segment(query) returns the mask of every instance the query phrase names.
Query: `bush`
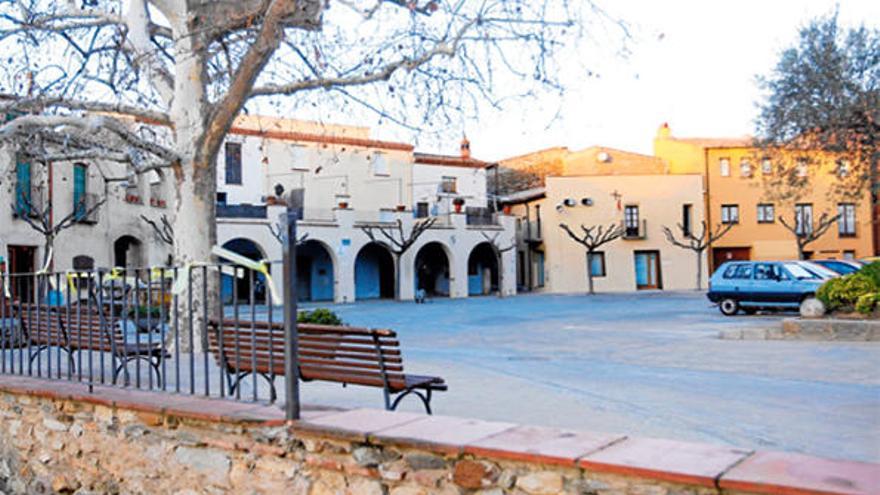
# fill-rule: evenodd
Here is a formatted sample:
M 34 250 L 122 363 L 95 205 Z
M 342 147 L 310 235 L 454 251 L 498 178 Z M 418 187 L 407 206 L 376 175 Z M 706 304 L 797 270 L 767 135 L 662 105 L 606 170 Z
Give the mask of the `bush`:
M 880 291 L 880 284 L 875 283 L 872 277 L 862 273 L 860 272 L 829 280 L 820 287 L 816 295 L 819 300 L 823 302 L 828 311 L 849 311 L 853 310 L 859 298 L 865 295 Z
M 875 308 L 880 309 L 880 292 L 874 292 L 876 293 L 865 294 L 858 298 L 855 306 L 855 310 L 860 313 L 868 316 L 874 312 Z
M 305 311 L 299 312 L 297 319 L 298 323 L 302 323 L 328 325 L 335 325 L 339 326 L 345 324 L 341 318 L 331 310 L 320 308 L 312 311 Z
M 877 286 L 880 287 L 880 261 L 876 261 L 860 269 L 858 273 L 865 275 L 872 279 Z

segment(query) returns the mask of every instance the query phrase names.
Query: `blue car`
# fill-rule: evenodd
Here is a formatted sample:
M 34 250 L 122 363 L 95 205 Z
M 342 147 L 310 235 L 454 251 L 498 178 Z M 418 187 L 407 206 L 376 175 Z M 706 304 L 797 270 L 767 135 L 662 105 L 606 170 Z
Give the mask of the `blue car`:
M 713 303 L 718 303 L 720 311 L 725 315 L 732 316 L 742 310 L 748 314 L 754 314 L 758 309 L 771 308 L 796 308 L 806 299 L 813 297 L 824 281 L 818 274 L 807 269 L 797 262 L 751 261 L 734 261 L 722 264 L 711 277 L 707 296 Z

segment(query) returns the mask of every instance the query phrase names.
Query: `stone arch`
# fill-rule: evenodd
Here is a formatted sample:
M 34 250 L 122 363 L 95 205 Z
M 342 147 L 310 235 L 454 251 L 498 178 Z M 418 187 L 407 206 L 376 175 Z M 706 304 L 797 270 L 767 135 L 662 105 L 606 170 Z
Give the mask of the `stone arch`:
M 499 290 L 499 257 L 496 249 L 490 242 L 481 242 L 474 246 L 469 255 L 468 260 L 468 295 L 488 295 Z
M 395 297 L 394 291 L 395 269 L 393 255 L 388 247 L 378 242 L 371 242 L 366 244 L 359 250 L 355 260 L 355 300 L 376 299 L 391 299 Z
M 307 302 L 314 301 L 333 301 L 335 293 L 335 271 L 336 263 L 332 251 L 325 242 L 314 239 L 308 239 L 296 246 L 297 280 L 297 297 L 299 301 Z
M 221 275 L 221 295 L 224 304 L 243 303 L 250 303 L 252 295 L 254 303 L 266 303 L 267 291 L 265 278 L 262 274 L 256 273 L 249 270 L 245 270 L 234 277 L 231 272 Z M 234 238 L 222 244 L 223 248 L 255 261 L 260 261 L 266 259 L 265 250 L 257 243 L 250 239 L 244 238 Z
M 449 297 L 451 293 L 452 255 L 447 246 L 437 241 L 432 241 L 423 245 L 416 254 L 414 264 L 415 290 L 424 289 L 429 297 Z
M 131 235 L 126 234 L 121 236 L 114 241 L 113 248 L 114 257 L 113 262 L 113 267 L 130 268 L 141 268 L 143 265 L 143 244 L 139 239 Z

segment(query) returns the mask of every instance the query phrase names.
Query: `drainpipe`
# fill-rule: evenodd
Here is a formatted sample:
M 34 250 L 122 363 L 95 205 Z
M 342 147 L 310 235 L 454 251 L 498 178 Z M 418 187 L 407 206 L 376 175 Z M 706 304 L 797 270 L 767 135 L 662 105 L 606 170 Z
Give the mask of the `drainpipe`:
M 707 230 L 711 241 L 712 215 L 710 199 L 710 194 L 709 161 L 708 152 L 709 148 L 704 148 L 704 178 L 705 182 L 704 189 L 704 216 L 706 220 Z M 713 247 L 711 242 L 709 241 L 707 251 L 707 260 L 706 264 L 708 269 L 708 277 L 710 277 L 715 268 L 714 264 Z
M 527 275 L 526 286 L 530 292 L 533 290 L 532 256 L 531 237 L 531 218 L 530 211 L 531 205 L 527 202 L 525 203 L 526 215 L 527 236 L 526 240 L 527 266 Z
M 49 210 L 48 215 L 48 225 L 49 229 L 54 229 L 54 197 L 53 162 L 46 162 L 48 177 L 48 206 Z M 51 260 L 48 268 L 50 272 L 54 270 L 54 263 L 55 257 L 53 253 L 53 257 Z M 54 248 L 54 240 L 53 242 L 53 250 Z

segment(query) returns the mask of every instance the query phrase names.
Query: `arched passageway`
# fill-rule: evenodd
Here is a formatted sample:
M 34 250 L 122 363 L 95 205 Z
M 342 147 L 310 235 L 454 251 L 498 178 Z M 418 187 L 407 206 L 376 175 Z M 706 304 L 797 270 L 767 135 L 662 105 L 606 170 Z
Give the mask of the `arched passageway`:
M 334 264 L 329 250 L 322 242 L 315 240 L 308 240 L 296 247 L 297 277 L 297 297 L 299 301 L 307 302 L 314 301 L 334 301 Z
M 443 245 L 438 242 L 430 242 L 421 248 L 416 255 L 415 266 L 415 290 L 423 289 L 429 297 L 448 297 L 450 293 L 450 267 L 449 258 Z
M 497 255 L 492 245 L 487 242 L 483 242 L 474 247 L 469 256 L 468 263 L 468 289 L 469 295 L 488 295 L 498 291 L 499 279 L 498 260 Z
M 261 304 L 266 302 L 267 290 L 265 279 L 263 275 L 247 269 L 239 269 L 234 277 L 230 270 L 224 271 L 221 280 L 221 293 L 224 304 L 241 303 L 250 303 L 253 297 L 253 302 Z M 249 239 L 235 238 L 223 244 L 223 248 L 253 260 L 258 261 L 265 259 L 264 252 L 259 245 Z
M 142 250 L 142 244 L 140 240 L 130 235 L 123 235 L 114 242 L 114 267 L 129 268 L 139 268 L 143 267 Z
M 378 243 L 373 242 L 364 246 L 358 253 L 355 264 L 355 296 L 357 300 L 394 298 L 394 286 L 395 268 L 392 254 L 387 248 Z

